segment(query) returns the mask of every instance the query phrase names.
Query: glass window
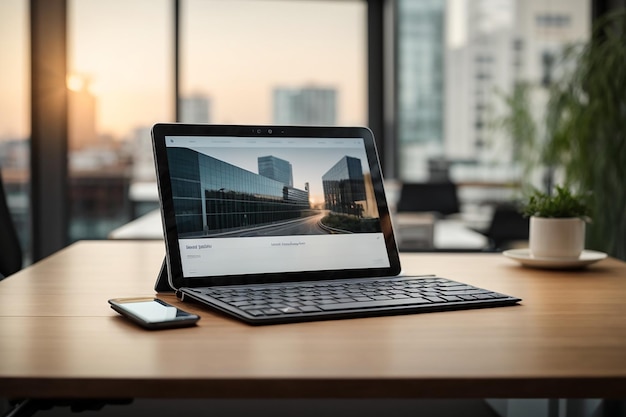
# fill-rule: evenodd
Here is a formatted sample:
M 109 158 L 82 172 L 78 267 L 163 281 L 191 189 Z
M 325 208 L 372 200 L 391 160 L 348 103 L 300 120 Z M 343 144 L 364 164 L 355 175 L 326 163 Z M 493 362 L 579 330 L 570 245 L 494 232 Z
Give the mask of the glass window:
M 70 216 L 70 239 L 105 238 L 112 229 L 127 222 L 147 209 L 141 206 L 147 202 L 156 209 L 156 190 L 149 129 L 154 123 L 172 121 L 174 112 L 173 92 L 173 8 L 170 0 L 110 0 L 105 2 L 97 0 L 75 0 L 69 2 L 68 39 L 69 136 L 68 140 L 71 211 Z M 148 197 L 144 195 L 142 185 L 148 183 Z
M 473 201 L 511 198 L 510 190 L 498 191 L 499 186 L 520 180 L 520 169 L 514 169 L 513 145 L 509 134 L 493 127 L 506 112 L 504 97 L 512 95 L 515 86 L 524 83 L 532 87 L 531 107 L 540 112 L 547 95 L 547 87 L 559 77 L 552 64 L 565 45 L 589 38 L 591 5 L 589 0 L 555 1 L 523 0 L 397 0 L 395 39 L 397 47 L 397 120 L 398 170 L 400 179 L 406 181 L 450 180 L 469 186 L 460 188 L 461 194 L 478 184 L 484 187 L 479 194 L 472 194 Z
M 397 19 L 396 38 L 399 54 L 397 59 L 398 97 L 398 130 L 400 177 L 407 180 L 426 180 L 434 173 L 428 171 L 435 165 L 428 160 L 444 159 L 450 162 L 450 174 L 458 180 L 482 180 L 509 181 L 516 172 L 510 168 L 512 147 L 503 149 L 504 139 L 501 134 L 489 130 L 491 120 L 504 110 L 502 97 L 512 93 L 515 84 L 521 80 L 541 88 L 554 76 L 551 65 L 558 51 L 569 43 L 587 39 L 589 35 L 590 0 L 562 1 L 468 0 L 426 0 L 422 1 L 400 0 L 397 4 Z
M 270 124 L 367 125 L 366 1 L 331 1 L 229 0 L 183 0 L 181 4 L 181 99 L 182 121 L 242 124 Z
M 0 79 L 0 146 L 0 166 L 9 209 L 12 215 L 24 252 L 24 263 L 28 263 L 30 256 L 30 215 L 29 192 L 30 175 L 29 162 L 30 147 L 29 88 L 29 69 L 28 0 L 5 0 L 0 3 L 0 54 L 2 58 L 2 75 Z

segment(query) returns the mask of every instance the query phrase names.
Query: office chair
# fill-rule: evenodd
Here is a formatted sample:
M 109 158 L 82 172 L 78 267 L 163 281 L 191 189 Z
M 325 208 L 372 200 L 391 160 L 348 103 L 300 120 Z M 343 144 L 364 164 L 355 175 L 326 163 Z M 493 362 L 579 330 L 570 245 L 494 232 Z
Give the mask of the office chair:
M 489 245 L 491 250 L 498 251 L 509 249 L 514 242 L 524 241 L 528 241 L 529 235 L 529 219 L 523 216 L 519 210 L 519 207 L 513 203 L 501 203 L 496 206 L 494 212 L 491 222 L 487 230 L 482 232 L 489 240 Z
M 22 268 L 23 256 L 16 229 L 7 205 L 5 191 L 0 168 L 0 249 L 0 280 L 18 271 Z
M 399 200 L 397 206 L 397 212 L 432 212 L 444 216 L 460 212 L 460 204 L 458 199 L 456 183 L 450 182 L 425 182 L 423 183 L 406 183 L 402 185 Z

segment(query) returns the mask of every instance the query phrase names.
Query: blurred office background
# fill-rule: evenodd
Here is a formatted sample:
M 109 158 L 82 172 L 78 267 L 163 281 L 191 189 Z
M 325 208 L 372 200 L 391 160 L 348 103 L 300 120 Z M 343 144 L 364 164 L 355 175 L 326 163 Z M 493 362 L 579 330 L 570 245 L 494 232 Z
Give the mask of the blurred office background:
M 36 260 L 78 239 L 104 239 L 114 229 L 158 207 L 149 132 L 153 123 L 177 121 L 204 123 L 267 124 L 367 125 L 375 132 L 391 199 L 399 197 L 399 184 L 410 182 L 450 181 L 457 186 L 460 208 L 470 223 L 485 227 L 497 204 L 515 198 L 521 179 L 521 168 L 515 161 L 512 141 L 492 125 L 504 108 L 503 96 L 511 94 L 516 83 L 525 82 L 536 86 L 534 100 L 542 101 L 542 88 L 559 76 L 552 63 L 565 44 L 589 39 L 592 17 L 618 6 L 621 2 L 582 0 L 335 0 L 1 0 L 0 5 L 0 162 L 9 204 L 28 261 Z

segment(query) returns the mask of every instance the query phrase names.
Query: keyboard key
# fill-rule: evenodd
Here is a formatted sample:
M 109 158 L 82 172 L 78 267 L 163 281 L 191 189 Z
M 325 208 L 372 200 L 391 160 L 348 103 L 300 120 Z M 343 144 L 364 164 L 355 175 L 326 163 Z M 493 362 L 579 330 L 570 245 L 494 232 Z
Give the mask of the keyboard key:
M 246 313 L 248 314 L 256 317 L 264 315 L 262 311 L 260 310 L 247 310 Z
M 398 299 L 376 300 L 365 302 L 342 303 L 321 305 L 320 308 L 325 311 L 340 310 L 363 308 L 374 308 L 384 306 L 411 305 L 426 304 L 431 303 L 427 300 L 422 298 L 411 298 L 409 299 Z
M 424 298 L 431 302 L 435 303 L 446 302 L 446 300 L 440 297 L 433 296 L 424 297 Z
M 472 301 L 477 299 L 470 295 L 461 294 L 457 296 L 462 299 L 468 301 Z
M 335 302 L 340 303 L 347 303 L 356 301 L 352 298 L 346 298 L 348 297 L 344 298 L 335 299 Z
M 456 301 L 463 301 L 463 299 L 457 296 L 441 296 L 441 298 L 442 298 L 449 302 Z
M 292 307 L 285 307 L 278 310 L 282 312 L 282 313 L 289 314 L 298 313 L 301 311 L 296 308 Z
M 318 312 L 323 311 L 319 308 L 314 306 L 303 306 L 299 308 L 301 311 L 306 313 L 311 312 Z
M 247 300 L 243 301 L 235 301 L 229 303 L 232 305 L 238 307 L 246 306 L 252 304 Z
M 473 295 L 476 299 L 480 299 L 485 300 L 483 299 L 488 299 L 495 298 L 490 294 L 473 294 Z
M 245 311 L 258 310 L 262 310 L 266 308 L 271 308 L 265 305 L 244 305 L 246 306 L 241 306 L 238 308 Z
M 440 293 L 439 292 L 435 292 L 431 290 L 432 291 L 422 291 L 421 294 L 422 296 L 427 297 L 432 296 L 436 297 L 440 295 Z

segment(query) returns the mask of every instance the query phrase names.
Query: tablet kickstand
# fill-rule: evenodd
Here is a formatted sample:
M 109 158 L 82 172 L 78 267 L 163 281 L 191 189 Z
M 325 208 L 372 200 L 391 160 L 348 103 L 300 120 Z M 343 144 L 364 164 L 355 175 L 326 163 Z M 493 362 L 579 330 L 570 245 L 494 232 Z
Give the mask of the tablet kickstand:
M 158 292 L 172 292 L 173 290 L 169 284 L 167 268 L 166 259 L 164 258 L 158 275 L 155 283 L 154 290 Z

